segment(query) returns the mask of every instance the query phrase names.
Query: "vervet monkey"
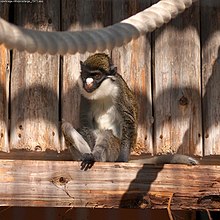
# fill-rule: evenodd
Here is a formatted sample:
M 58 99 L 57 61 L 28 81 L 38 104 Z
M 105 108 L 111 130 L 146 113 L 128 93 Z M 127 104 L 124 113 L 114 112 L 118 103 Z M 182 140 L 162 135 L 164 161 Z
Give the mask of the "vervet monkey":
M 135 146 L 137 134 L 138 118 L 138 107 L 136 99 L 134 95 L 113 64 L 111 58 L 107 55 L 103 53 L 97 53 L 90 56 L 83 62 L 80 62 L 81 68 L 81 73 L 78 82 L 81 94 L 80 121 L 80 128 L 76 130 L 70 123 L 63 121 L 62 125 L 62 129 L 66 142 L 70 149 L 74 160 L 82 160 L 82 164 L 83 168 L 90 168 L 95 161 L 103 161 L 116 162 L 114 161 L 128 162 L 129 160 L 131 149 Z M 156 156 L 151 158 L 132 161 L 130 162 L 137 162 L 155 164 L 174 163 L 197 164 L 196 160 L 188 156 L 176 154 L 174 155 L 166 155 Z

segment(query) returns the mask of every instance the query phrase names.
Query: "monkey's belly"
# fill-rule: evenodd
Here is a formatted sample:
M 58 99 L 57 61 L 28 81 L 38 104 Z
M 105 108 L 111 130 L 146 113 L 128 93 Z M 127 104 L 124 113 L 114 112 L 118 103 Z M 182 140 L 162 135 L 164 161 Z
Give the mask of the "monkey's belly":
M 120 133 L 119 124 L 119 120 L 117 120 L 116 115 L 117 114 L 111 113 L 107 113 L 109 114 L 105 114 L 99 115 L 99 116 L 95 118 L 96 124 L 96 128 L 102 130 L 112 130 L 113 134 L 118 137 L 120 136 L 119 131 Z

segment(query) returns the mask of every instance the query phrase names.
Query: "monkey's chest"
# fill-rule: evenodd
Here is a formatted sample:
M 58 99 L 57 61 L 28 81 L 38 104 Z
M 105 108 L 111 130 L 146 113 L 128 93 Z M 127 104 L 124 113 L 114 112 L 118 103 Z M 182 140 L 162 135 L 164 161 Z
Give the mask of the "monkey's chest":
M 120 126 L 119 121 L 118 114 L 117 110 L 113 107 L 106 108 L 102 107 L 94 109 L 93 110 L 93 116 L 94 126 L 96 129 L 105 130 L 112 130 L 112 131 L 114 135 L 119 137 L 120 128 L 118 127 Z

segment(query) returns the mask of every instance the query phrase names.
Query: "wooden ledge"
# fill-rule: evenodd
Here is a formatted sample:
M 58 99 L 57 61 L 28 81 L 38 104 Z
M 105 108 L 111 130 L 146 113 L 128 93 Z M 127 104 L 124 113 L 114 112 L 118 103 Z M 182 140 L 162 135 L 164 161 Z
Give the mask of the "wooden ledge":
M 150 208 L 159 209 L 168 208 L 172 210 L 201 209 L 220 210 L 220 165 L 199 165 L 195 166 L 177 165 L 166 165 L 162 166 L 146 165 L 126 163 L 97 163 L 89 170 L 83 172 L 80 168 L 80 162 L 66 161 L 50 161 L 28 160 L 0 160 L 0 206 L 21 206 L 44 207 L 77 207 L 100 208 Z

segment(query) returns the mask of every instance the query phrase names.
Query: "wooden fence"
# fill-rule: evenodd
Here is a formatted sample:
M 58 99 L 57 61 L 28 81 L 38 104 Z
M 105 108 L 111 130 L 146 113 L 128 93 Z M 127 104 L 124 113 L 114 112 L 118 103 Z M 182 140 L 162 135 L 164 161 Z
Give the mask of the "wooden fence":
M 220 154 L 220 55 L 219 51 L 220 41 L 220 4 L 218 0 L 202 1 L 196 3 L 190 8 L 166 25 L 152 33 L 141 37 L 121 47 L 106 52 L 110 53 L 118 69 L 135 93 L 140 105 L 140 114 L 137 145 L 135 151 L 137 153 L 147 153 L 154 154 L 158 153 L 175 152 L 202 156 Z M 79 60 L 85 60 L 89 53 L 62 56 L 58 55 L 36 54 L 30 54 L 26 52 L 9 51 L 1 44 L 0 49 L 0 151 L 7 152 L 17 149 L 24 149 L 32 151 L 42 152 L 48 149 L 61 153 L 65 148 L 60 129 L 60 122 L 62 118 L 72 123 L 75 128 L 79 126 L 78 118 L 80 97 L 76 82 L 79 72 Z M 142 10 L 154 3 L 149 0 L 50 0 L 29 4 L 19 3 L 0 3 L 0 16 L 16 24 L 27 28 L 50 31 L 69 30 L 74 31 L 101 27 L 113 24 Z

